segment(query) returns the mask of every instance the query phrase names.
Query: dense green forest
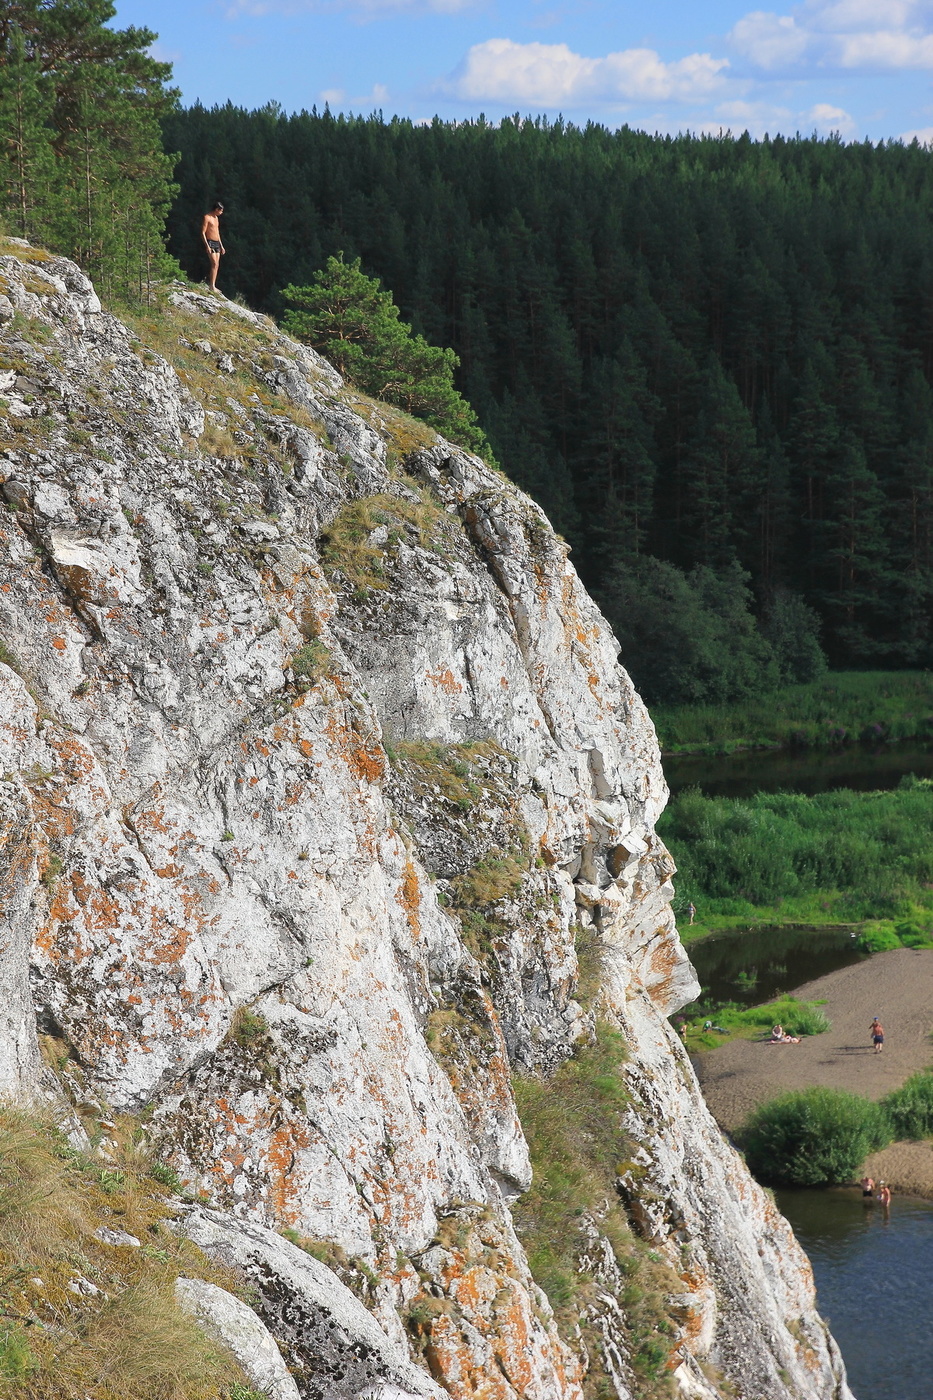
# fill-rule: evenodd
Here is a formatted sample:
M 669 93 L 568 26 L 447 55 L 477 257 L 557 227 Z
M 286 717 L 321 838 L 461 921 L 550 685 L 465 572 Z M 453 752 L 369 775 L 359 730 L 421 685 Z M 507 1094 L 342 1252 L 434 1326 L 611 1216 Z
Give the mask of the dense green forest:
M 0 7 L 0 213 L 8 232 L 73 258 L 85 268 L 105 295 L 137 299 L 147 294 L 152 281 L 170 273 L 174 267 L 165 250 L 164 222 L 175 188 L 171 182 L 174 158 L 163 151 L 160 119 L 176 104 L 178 93 L 167 86 L 172 68 L 152 58 L 148 50 L 156 35 L 145 28 L 111 29 L 108 23 L 117 11 L 108 0 L 5 0 Z
M 183 153 L 175 174 L 182 190 L 169 218 L 172 250 L 191 274 L 202 274 L 197 226 L 207 198 L 226 201 L 224 287 L 276 312 L 286 283 L 308 283 L 327 257 L 342 251 L 391 290 L 404 318 L 431 343 L 453 347 L 461 362 L 459 381 L 505 469 L 537 498 L 574 547 L 577 565 L 608 611 L 635 674 L 653 700 L 721 700 L 820 672 L 814 609 L 822 646 L 834 666 L 926 666 L 933 662 L 933 174 L 930 153 L 915 144 L 846 145 L 838 140 L 665 137 L 540 121 L 442 123 L 244 110 L 174 110 L 164 121 L 166 148 Z

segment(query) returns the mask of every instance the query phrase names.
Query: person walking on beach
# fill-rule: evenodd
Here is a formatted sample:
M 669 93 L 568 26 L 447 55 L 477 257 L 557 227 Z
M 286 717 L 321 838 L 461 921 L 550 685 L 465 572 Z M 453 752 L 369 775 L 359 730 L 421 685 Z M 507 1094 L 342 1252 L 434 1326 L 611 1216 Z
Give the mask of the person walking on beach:
M 870 1030 L 876 1054 L 881 1053 L 883 1049 L 884 1037 L 884 1028 L 876 1015 L 871 1024 Z
M 219 227 L 219 219 L 223 212 L 223 204 L 216 200 L 209 212 L 204 214 L 201 227 L 201 235 L 209 263 L 208 285 L 212 291 L 217 291 L 216 282 L 221 256 L 225 254 Z

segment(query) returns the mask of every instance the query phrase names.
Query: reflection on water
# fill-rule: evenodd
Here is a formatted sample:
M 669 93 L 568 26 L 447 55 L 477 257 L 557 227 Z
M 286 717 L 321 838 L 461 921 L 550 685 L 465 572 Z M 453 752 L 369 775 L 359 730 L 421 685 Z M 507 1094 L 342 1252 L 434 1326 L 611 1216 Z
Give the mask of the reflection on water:
M 778 927 L 765 926 L 736 931 L 701 940 L 687 949 L 706 997 L 718 1004 L 734 1002 L 744 1005 L 756 1005 L 797 988 L 802 984 L 862 960 L 866 955 L 857 951 L 848 932 L 822 930 L 810 932 Z
M 850 1387 L 858 1400 L 931 1400 L 933 1384 L 933 1201 L 895 1198 L 888 1213 L 877 1204 L 865 1206 L 856 1192 L 806 1190 L 777 1192 L 778 1203 L 812 1262 L 818 1295 L 818 1307 L 831 1326 L 847 1365 Z
M 933 747 L 907 743 L 873 751 L 859 746 L 838 751 L 821 750 L 746 752 L 728 756 L 688 755 L 668 755 L 663 758 L 664 774 L 673 794 L 688 786 L 697 785 L 709 796 L 747 797 L 759 791 L 792 791 L 810 794 L 841 788 L 876 790 L 895 788 L 904 774 L 914 773 L 919 777 L 933 777 Z

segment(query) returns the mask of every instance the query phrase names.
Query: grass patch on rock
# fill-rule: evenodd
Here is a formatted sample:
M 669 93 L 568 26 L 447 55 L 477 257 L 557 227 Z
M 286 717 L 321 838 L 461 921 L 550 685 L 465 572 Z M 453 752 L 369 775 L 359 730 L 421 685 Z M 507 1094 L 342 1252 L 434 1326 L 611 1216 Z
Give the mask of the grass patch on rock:
M 389 758 L 395 767 L 404 767 L 418 789 L 433 790 L 462 810 L 467 811 L 482 797 L 481 773 L 474 771 L 476 761 L 502 752 L 498 745 L 490 741 L 477 741 L 460 744 L 448 744 L 427 740 L 399 741 L 386 747 Z
M 536 1282 L 544 1289 L 567 1336 L 580 1329 L 591 1360 L 584 1386 L 589 1396 L 608 1397 L 615 1393 L 602 1359 L 599 1314 L 599 1283 L 582 1261 L 593 1241 L 594 1227 L 608 1244 L 626 1282 L 623 1305 L 632 1369 L 639 1378 L 639 1400 L 670 1395 L 672 1390 L 668 1366 L 676 1340 L 667 1305 L 667 1295 L 683 1291 L 681 1279 L 632 1229 L 618 1186 L 619 1176 L 631 1167 L 634 1146 L 621 1125 L 629 1098 L 620 1072 L 627 1055 L 622 1036 L 605 1022 L 598 1022 L 594 1043 L 582 1046 L 551 1077 L 518 1077 L 514 1081 L 515 1096 L 534 1171 L 532 1186 L 515 1204 L 512 1212 Z
M 321 535 L 321 560 L 326 572 L 340 574 L 361 594 L 389 587 L 385 571 L 387 555 L 402 542 L 443 552 L 440 531 L 451 522 L 446 514 L 421 488 L 407 488 L 405 496 L 380 493 L 347 502 Z
M 72 1148 L 50 1118 L 28 1114 L 0 1104 L 0 1396 L 26 1400 L 230 1400 L 245 1378 L 233 1360 L 203 1334 L 175 1303 L 174 1284 L 177 1276 L 201 1277 L 235 1292 L 240 1280 L 209 1262 L 195 1246 L 166 1228 L 171 1212 L 130 1119 L 107 1124 L 108 1159 Z M 114 1246 L 96 1238 L 101 1227 L 137 1238 L 139 1246 Z

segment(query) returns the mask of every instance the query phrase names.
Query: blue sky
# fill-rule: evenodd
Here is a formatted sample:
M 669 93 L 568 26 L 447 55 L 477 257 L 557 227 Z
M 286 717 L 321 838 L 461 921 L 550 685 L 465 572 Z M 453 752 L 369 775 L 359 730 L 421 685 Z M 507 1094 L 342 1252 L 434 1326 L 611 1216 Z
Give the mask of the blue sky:
M 159 32 L 156 54 L 171 61 L 185 101 L 259 106 L 274 99 L 289 111 L 329 103 L 332 110 L 396 113 L 418 120 L 537 112 L 664 132 L 730 129 L 754 134 L 838 131 L 845 139 L 904 137 L 933 142 L 933 0 L 806 0 L 767 11 L 732 0 L 651 0 L 651 4 L 616 0 L 308 0 L 118 0 L 117 25 L 139 24 Z

